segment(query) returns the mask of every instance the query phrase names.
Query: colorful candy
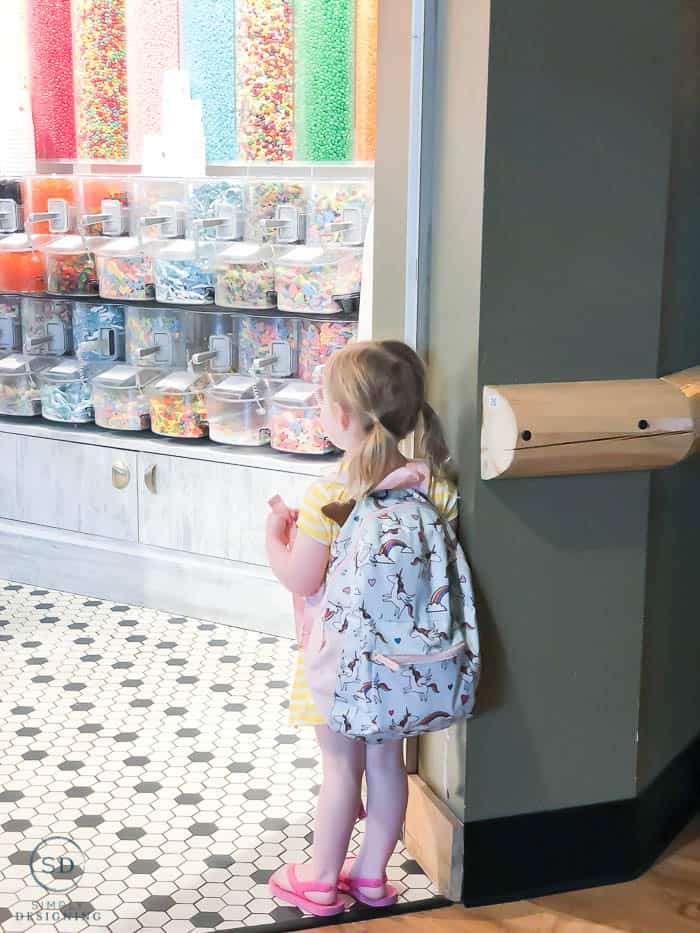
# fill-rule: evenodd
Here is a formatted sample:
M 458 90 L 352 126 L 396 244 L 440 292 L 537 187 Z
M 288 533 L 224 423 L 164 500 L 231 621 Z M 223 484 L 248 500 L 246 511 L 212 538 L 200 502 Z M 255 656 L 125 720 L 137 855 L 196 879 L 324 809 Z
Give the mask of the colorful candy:
M 270 442 L 272 447 L 282 451 L 298 453 L 321 454 L 333 451 L 333 446 L 326 437 L 321 423 L 319 409 L 315 407 L 280 408 L 273 401 L 270 413 Z
M 207 436 L 207 411 L 205 395 L 201 392 L 194 393 L 153 395 L 150 399 L 150 407 L 151 429 L 154 433 L 172 437 L 195 438 Z
M 329 314 L 338 313 L 340 309 L 333 296 L 360 293 L 361 261 L 355 250 L 328 252 L 319 249 L 303 247 L 293 250 L 277 262 L 275 273 L 275 280 L 279 310 L 295 312 L 309 312 Z
M 46 290 L 51 293 L 58 294 L 81 295 L 97 295 L 99 291 L 94 255 L 88 252 L 64 253 L 47 251 L 46 258 Z
M 30 39 L 30 54 L 29 59 L 32 114 L 35 134 L 36 154 L 39 159 L 74 159 L 76 155 L 76 139 L 74 105 L 72 32 L 70 3 L 59 3 L 54 0 L 28 0 L 28 32 Z M 11 34 L 10 44 L 21 41 L 21 36 Z
M 162 362 L 167 366 L 175 366 L 184 365 L 186 360 L 186 339 L 184 321 L 184 313 L 175 311 L 171 313 L 158 310 L 127 308 L 126 313 L 126 360 L 133 365 L 137 365 L 140 361 L 138 349 L 159 346 L 158 353 L 147 358 L 152 362 Z
M 29 357 L 18 354 L 11 354 L 0 359 L 0 414 L 6 415 L 30 417 L 40 414 L 40 390 L 36 375 L 52 362 L 49 358 Z
M 136 238 L 125 237 L 106 244 L 96 252 L 96 260 L 100 295 L 105 298 L 133 300 L 145 300 L 154 299 L 155 289 L 153 278 L 152 260 L 140 247 Z
M 349 321 L 318 321 L 310 319 L 304 319 L 300 323 L 299 377 L 306 381 L 321 381 L 321 368 L 328 360 L 333 352 L 341 348 L 357 337 L 357 324 Z
M 354 110 L 353 97 L 354 0 L 298 0 L 295 4 L 295 158 L 304 161 L 342 161 L 352 159 Z
M 183 67 L 190 73 L 192 98 L 202 100 L 207 159 L 211 161 L 228 161 L 237 157 L 236 129 L 236 111 L 234 98 L 235 80 L 235 3 L 231 0 L 181 0 L 181 31 L 183 55 Z
M 126 0 L 76 0 L 74 13 L 77 134 L 78 158 L 122 160 L 128 158 L 127 135 L 128 129 L 127 110 L 126 17 Z M 150 34 L 160 34 L 143 27 L 148 20 L 143 18 L 140 31 Z M 159 32 L 164 26 L 159 22 Z
M 303 213 L 306 209 L 306 191 L 303 185 L 291 182 L 265 181 L 256 181 L 251 186 L 249 194 L 249 208 L 247 216 L 247 228 L 246 235 L 247 239 L 259 241 L 274 240 L 276 235 L 275 231 L 264 228 L 262 221 L 275 219 L 276 212 L 278 205 L 291 205 L 296 207 Z
M 96 425 L 114 430 L 135 431 L 149 430 L 150 425 L 150 416 L 149 403 L 144 393 L 135 389 L 126 390 L 116 389 L 112 390 L 95 385 L 93 389 L 93 401 Z
M 366 182 L 322 183 L 314 185 L 308 205 L 307 242 L 314 245 L 323 242 L 343 242 L 348 235 L 348 231 L 333 231 L 331 225 L 345 221 L 355 222 L 359 229 L 350 233 L 358 232 L 360 241 L 364 240 L 364 234 L 371 207 L 370 188 Z
M 185 304 L 206 304 L 213 303 L 215 290 L 214 273 L 208 258 L 196 259 L 165 259 L 161 257 L 154 260 L 153 266 L 156 300 L 166 303 Z
M 239 319 L 238 342 L 239 372 L 253 375 L 255 360 L 273 355 L 277 357 L 277 361 L 263 368 L 263 374 L 270 376 L 286 377 L 296 375 L 298 346 L 297 320 L 280 317 L 262 317 L 244 316 Z
M 236 89 L 240 158 L 248 160 L 279 161 L 293 158 L 294 55 L 293 30 L 293 0 L 238 0 L 236 31 Z
M 125 308 L 117 305 L 91 304 L 76 301 L 73 310 L 73 338 L 76 358 L 85 361 L 113 360 L 122 358 L 124 354 L 124 346 Z
M 376 141 L 376 100 L 378 9 L 378 0 L 356 0 L 355 61 L 355 149 L 354 158 L 358 161 L 373 161 L 375 157 Z

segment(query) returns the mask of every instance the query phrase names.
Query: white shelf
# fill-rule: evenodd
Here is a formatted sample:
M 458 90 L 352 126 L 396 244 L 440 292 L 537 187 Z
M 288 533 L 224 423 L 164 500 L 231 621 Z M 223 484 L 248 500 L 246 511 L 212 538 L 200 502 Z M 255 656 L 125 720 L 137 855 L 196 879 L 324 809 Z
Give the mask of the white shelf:
M 128 432 L 118 433 L 90 424 L 75 426 L 52 423 L 40 418 L 16 418 L 0 416 L 0 433 L 8 433 L 124 450 L 137 451 L 185 458 L 253 467 L 259 469 L 280 471 L 303 475 L 318 476 L 327 468 L 339 460 L 339 454 L 329 454 L 320 456 L 287 454 L 267 447 L 233 447 L 217 444 L 207 439 L 171 439 L 154 435 L 148 432 Z

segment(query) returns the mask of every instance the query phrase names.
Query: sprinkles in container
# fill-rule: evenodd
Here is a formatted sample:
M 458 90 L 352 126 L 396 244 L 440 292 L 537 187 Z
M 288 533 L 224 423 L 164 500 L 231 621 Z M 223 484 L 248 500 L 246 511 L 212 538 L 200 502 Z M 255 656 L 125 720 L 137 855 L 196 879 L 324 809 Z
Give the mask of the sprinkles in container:
M 323 454 L 331 452 L 336 449 L 324 433 L 320 418 L 321 404 L 318 385 L 291 379 L 286 385 L 274 394 L 270 400 L 270 413 L 269 418 L 271 445 L 274 449 L 287 452 L 309 454 Z

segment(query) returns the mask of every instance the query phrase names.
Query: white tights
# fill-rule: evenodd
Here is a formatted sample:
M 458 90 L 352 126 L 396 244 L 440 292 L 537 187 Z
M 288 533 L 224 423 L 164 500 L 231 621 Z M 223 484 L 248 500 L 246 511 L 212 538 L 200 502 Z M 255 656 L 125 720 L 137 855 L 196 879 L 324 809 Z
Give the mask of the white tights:
M 323 780 L 318 800 L 315 822 L 312 860 L 315 879 L 334 884 L 343 865 L 360 804 L 362 775 L 366 772 L 367 786 L 366 823 L 361 849 L 353 865 L 353 876 L 380 879 L 401 835 L 408 797 L 408 784 L 403 755 L 404 740 L 391 740 L 377 745 L 351 739 L 333 731 L 325 724 L 315 728 L 322 755 Z

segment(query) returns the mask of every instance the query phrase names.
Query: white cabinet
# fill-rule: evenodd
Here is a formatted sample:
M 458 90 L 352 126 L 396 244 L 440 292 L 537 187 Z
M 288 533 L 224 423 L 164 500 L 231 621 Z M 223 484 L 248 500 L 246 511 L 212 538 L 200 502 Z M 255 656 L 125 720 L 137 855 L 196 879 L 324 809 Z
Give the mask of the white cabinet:
M 67 442 L 16 434 L 0 433 L 0 517 L 50 527 L 132 542 L 138 541 L 138 520 L 136 475 L 137 459 L 134 452 Z
M 279 492 L 291 507 L 298 506 L 303 493 L 314 477 L 276 470 L 152 454 L 140 452 L 138 456 L 139 539 L 142 544 L 175 549 L 191 553 L 261 565 L 267 565 L 264 543 L 264 530 L 269 498 Z

